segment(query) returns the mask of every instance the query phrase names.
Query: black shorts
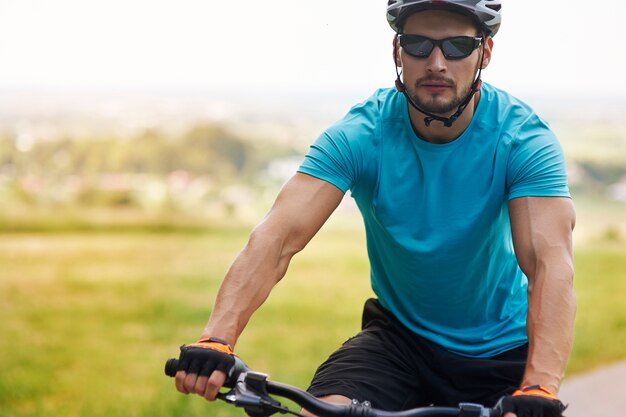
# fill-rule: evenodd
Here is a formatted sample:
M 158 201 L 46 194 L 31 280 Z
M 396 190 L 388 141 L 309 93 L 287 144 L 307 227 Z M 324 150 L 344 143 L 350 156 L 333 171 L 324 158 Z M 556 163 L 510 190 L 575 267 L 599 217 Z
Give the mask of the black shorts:
M 528 353 L 528 344 L 490 358 L 470 358 L 456 355 L 410 331 L 374 299 L 370 299 L 365 304 L 363 315 L 363 330 L 354 337 L 348 340 L 319 367 L 308 390 L 312 394 L 318 397 L 336 394 L 360 401 L 369 401 L 374 408 L 390 411 L 396 411 L 428 405 L 456 406 L 461 402 L 471 402 L 493 407 L 501 396 L 512 393 L 521 383 Z

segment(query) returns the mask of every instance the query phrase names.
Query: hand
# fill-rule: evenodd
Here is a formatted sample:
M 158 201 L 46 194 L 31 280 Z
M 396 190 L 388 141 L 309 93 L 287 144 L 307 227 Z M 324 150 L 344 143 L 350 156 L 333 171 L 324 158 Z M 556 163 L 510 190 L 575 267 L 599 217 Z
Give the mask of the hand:
M 204 397 L 208 400 L 213 401 L 224 383 L 230 371 L 235 364 L 235 355 L 230 345 L 221 339 L 213 338 L 202 339 L 198 342 L 187 346 L 181 346 L 178 370 L 176 374 L 176 387 L 178 391 L 185 394 L 194 393 Z
M 496 406 L 501 412 L 503 417 L 510 417 L 514 416 L 521 417 L 563 417 L 563 412 L 567 407 L 548 389 L 538 385 L 525 387 L 516 391 L 512 395 L 506 396 L 501 398 Z

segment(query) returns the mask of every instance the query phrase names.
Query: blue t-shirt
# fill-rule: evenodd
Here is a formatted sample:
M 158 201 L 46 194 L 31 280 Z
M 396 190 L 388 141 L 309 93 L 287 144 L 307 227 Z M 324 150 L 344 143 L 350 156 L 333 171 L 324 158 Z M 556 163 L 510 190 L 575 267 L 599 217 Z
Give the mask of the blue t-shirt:
M 526 343 L 527 281 L 516 260 L 513 248 L 507 203 L 511 199 L 527 196 L 569 197 L 564 157 L 560 145 L 548 126 L 528 106 L 502 91 L 483 82 L 480 100 L 470 125 L 460 137 L 447 144 L 433 144 L 418 138 L 411 125 L 405 97 L 393 89 L 380 89 L 364 102 L 352 108 L 344 118 L 326 130 L 311 147 L 299 171 L 329 182 L 345 192 L 349 189 L 363 216 L 371 271 L 371 285 L 380 302 L 411 330 L 457 354 L 472 357 L 489 357 Z

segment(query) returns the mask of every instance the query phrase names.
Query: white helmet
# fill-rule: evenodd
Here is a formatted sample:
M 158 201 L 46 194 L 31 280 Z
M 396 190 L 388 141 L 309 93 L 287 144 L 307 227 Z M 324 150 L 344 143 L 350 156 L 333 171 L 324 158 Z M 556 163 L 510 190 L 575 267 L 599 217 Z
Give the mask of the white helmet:
M 398 33 L 401 32 L 403 24 L 408 16 L 414 13 L 422 10 L 439 9 L 447 10 L 464 14 L 472 18 L 482 29 L 486 35 L 493 37 L 497 32 L 500 26 L 501 20 L 501 0 L 388 0 L 387 11 L 387 19 L 392 29 Z

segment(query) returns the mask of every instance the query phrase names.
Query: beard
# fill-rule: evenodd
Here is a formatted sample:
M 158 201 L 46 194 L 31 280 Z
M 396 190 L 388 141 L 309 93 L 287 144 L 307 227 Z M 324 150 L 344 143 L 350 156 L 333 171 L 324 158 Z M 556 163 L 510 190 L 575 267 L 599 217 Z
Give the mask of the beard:
M 459 91 L 457 84 L 452 80 L 440 77 L 427 76 L 416 80 L 414 91 L 407 91 L 414 102 L 421 110 L 438 115 L 446 115 L 455 111 L 463 102 L 470 92 L 473 82 L 463 88 Z M 435 94 L 429 95 L 427 98 L 423 98 L 414 92 L 417 90 L 419 85 L 429 81 L 442 82 L 449 86 L 454 95 L 451 99 L 447 99 L 441 94 Z

